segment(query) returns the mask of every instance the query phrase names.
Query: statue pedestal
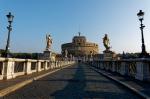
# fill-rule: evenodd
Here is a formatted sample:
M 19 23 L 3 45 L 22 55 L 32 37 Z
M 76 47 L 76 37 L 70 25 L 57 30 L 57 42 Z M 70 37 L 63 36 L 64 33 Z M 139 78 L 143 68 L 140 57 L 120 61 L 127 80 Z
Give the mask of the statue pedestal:
M 47 50 L 45 51 L 44 52 L 43 58 L 49 60 L 51 60 L 52 52 Z
M 103 59 L 106 60 L 110 60 L 115 59 L 116 55 L 115 52 L 109 50 L 105 50 L 104 52 L 103 50 L 104 55 Z

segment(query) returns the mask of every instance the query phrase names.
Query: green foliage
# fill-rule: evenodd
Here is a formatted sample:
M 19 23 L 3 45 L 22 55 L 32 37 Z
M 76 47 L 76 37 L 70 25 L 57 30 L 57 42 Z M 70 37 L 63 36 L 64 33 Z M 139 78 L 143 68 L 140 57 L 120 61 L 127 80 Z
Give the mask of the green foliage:
M 38 59 L 39 53 L 15 53 L 9 52 L 9 54 L 12 58 L 16 58 L 27 59 Z M 0 50 L 0 57 L 5 57 L 6 53 L 5 55 L 5 50 L 1 49 Z
M 122 55 L 122 58 L 127 59 L 132 59 L 139 58 L 140 53 L 124 53 L 126 54 Z
M 1 49 L 0 50 L 0 56 L 3 57 L 5 56 L 5 50 Z
M 13 58 L 17 58 L 28 59 L 38 59 L 38 53 L 11 53 Z

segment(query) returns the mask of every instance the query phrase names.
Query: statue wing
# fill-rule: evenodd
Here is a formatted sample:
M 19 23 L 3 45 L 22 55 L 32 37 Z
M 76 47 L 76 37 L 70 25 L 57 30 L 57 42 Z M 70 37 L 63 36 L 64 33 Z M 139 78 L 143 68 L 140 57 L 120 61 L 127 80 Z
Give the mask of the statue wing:
M 47 33 L 46 35 L 46 41 L 47 39 Z
M 48 33 L 46 36 L 46 41 L 48 41 Z
M 53 43 L 53 40 L 51 38 L 51 43 Z

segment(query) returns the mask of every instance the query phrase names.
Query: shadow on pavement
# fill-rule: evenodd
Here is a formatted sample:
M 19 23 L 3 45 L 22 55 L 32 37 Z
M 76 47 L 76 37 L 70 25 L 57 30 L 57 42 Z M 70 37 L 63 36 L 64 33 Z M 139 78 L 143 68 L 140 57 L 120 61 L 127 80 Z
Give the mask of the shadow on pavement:
M 86 86 L 85 77 L 84 71 L 82 66 L 80 65 L 82 64 L 78 64 L 78 65 L 75 75 L 74 73 L 74 77 L 70 80 L 72 82 L 69 82 L 67 86 L 62 90 L 57 91 L 52 94 L 50 95 L 56 98 L 54 99 L 79 99 L 83 97 L 84 91 L 84 87 Z
M 85 89 L 87 81 L 88 82 L 92 82 L 93 84 L 97 82 L 98 83 L 109 83 L 111 82 L 106 82 L 98 80 L 94 80 L 86 79 L 86 74 L 89 73 L 87 72 L 92 73 L 87 70 L 89 70 L 88 67 L 81 66 L 84 64 L 78 64 L 78 66 L 73 78 L 70 80 L 65 80 L 68 81 L 68 85 L 66 85 L 66 87 L 64 89 L 56 91 L 53 93 L 49 95 L 51 96 L 55 99 L 127 99 L 127 97 L 130 99 L 133 99 L 131 98 L 133 97 L 129 98 L 131 96 L 128 96 L 124 93 L 121 93 L 109 91 L 97 91 L 93 89 L 94 90 L 87 90 Z M 59 80 L 63 80 L 63 81 L 66 79 L 57 79 Z M 126 97 L 122 97 L 125 96 L 126 96 Z

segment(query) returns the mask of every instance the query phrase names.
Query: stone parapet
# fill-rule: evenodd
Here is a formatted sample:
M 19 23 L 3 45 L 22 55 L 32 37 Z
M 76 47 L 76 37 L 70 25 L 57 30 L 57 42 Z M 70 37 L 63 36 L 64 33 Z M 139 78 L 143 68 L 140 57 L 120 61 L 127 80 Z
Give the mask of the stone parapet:
M 0 58 L 0 80 L 6 79 L 10 79 L 14 78 L 18 76 L 31 74 L 35 72 L 39 72 L 50 69 L 60 68 L 66 65 L 73 64 L 76 62 L 72 61 L 58 61 L 42 60 L 26 59 L 9 58 L 8 58 Z
M 87 61 L 88 64 L 97 68 L 101 69 L 110 70 L 108 71 L 116 72 L 122 75 L 130 76 L 136 79 L 143 81 L 150 81 L 150 59 L 144 58 L 139 58 L 137 59 L 131 59 L 115 60 L 101 60 L 91 61 Z

